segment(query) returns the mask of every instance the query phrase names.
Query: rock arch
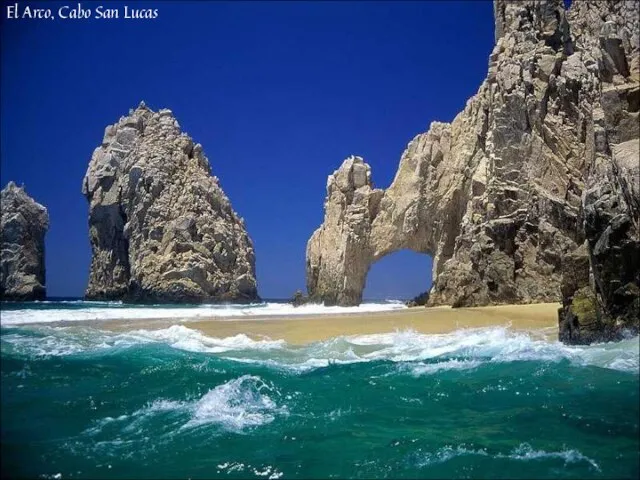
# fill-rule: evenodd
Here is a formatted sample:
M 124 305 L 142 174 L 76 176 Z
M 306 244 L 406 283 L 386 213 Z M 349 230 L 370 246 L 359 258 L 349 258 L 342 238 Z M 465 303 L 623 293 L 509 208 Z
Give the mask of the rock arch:
M 520 1 L 495 0 L 496 44 L 490 56 L 487 78 L 451 124 L 433 122 L 427 132 L 417 135 L 406 148 L 393 183 L 386 191 L 372 187 L 370 167 L 359 157 L 350 157 L 328 178 L 324 223 L 314 232 L 307 245 L 307 284 L 309 296 L 329 304 L 352 305 L 360 303 L 369 265 L 388 253 L 405 248 L 433 256 L 433 283 L 429 303 L 455 306 L 560 301 L 562 259 L 585 242 L 583 191 L 597 180 L 597 171 L 612 163 L 611 152 L 621 143 L 638 140 L 640 52 L 637 47 L 638 12 L 624 2 L 575 2 L 567 13 L 562 0 Z
M 324 223 L 312 236 L 307 245 L 307 286 L 310 296 L 327 304 L 356 305 L 361 302 L 367 275 L 371 265 L 389 254 L 405 249 L 431 256 L 433 260 L 432 274 L 434 281 L 442 271 L 443 261 L 450 257 L 453 251 L 462 215 L 462 194 L 463 176 L 445 174 L 449 167 L 441 161 L 449 154 L 450 124 L 434 123 L 428 133 L 417 136 L 407 147 L 392 185 L 386 190 L 373 188 L 370 166 L 360 157 L 351 156 L 328 178 Z M 446 177 L 437 191 L 427 188 L 443 175 Z

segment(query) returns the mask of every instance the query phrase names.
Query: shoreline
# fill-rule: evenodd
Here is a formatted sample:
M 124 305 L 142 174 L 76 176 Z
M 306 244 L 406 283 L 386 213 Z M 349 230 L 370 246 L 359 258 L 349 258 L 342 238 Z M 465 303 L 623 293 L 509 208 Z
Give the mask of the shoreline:
M 284 340 L 292 344 L 305 344 L 341 336 L 364 335 L 409 330 L 425 334 L 442 334 L 465 328 L 506 327 L 513 330 L 533 332 L 542 339 L 553 341 L 558 339 L 558 316 L 559 303 L 540 303 L 535 304 L 453 308 L 448 306 L 430 307 L 414 307 L 398 310 L 363 313 L 357 312 L 282 316 L 214 317 L 147 319 L 88 320 L 56 322 L 55 327 L 81 326 L 116 332 L 125 332 L 143 329 L 156 330 L 180 325 L 199 331 L 206 336 L 221 338 L 242 334 L 254 339 Z

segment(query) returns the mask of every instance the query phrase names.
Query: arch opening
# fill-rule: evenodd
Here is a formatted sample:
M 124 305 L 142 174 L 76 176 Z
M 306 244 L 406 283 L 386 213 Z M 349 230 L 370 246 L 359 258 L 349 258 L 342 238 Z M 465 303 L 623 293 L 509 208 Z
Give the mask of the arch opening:
M 403 249 L 389 253 L 373 263 L 366 276 L 363 297 L 363 301 L 410 300 L 422 293 L 431 289 L 432 283 L 432 258 L 429 254 L 419 253 L 409 249 Z

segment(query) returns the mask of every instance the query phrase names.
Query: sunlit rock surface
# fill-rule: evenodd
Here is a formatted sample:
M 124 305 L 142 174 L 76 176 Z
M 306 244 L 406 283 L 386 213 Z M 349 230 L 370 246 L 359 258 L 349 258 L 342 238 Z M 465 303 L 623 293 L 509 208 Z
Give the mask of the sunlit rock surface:
M 152 111 L 144 103 L 114 124 L 107 127 L 102 143 L 94 152 L 81 188 L 89 203 L 89 224 L 92 258 L 90 274 L 86 297 L 92 299 L 118 299 L 141 302 L 249 302 L 257 299 L 254 250 L 243 221 L 234 211 L 217 178 L 211 176 L 209 163 L 201 146 L 184 133 L 170 110 Z
M 429 298 L 429 305 L 447 304 L 457 306 L 561 301 L 563 260 L 587 242 L 588 265 L 586 283 L 600 307 L 595 332 L 603 331 L 603 322 L 638 329 L 639 261 L 637 155 L 640 85 L 638 8 L 636 1 L 575 1 L 567 12 L 562 0 L 494 1 L 496 44 L 490 56 L 487 78 L 452 123 L 433 122 L 428 131 L 415 137 L 403 153 L 394 182 L 385 190 L 373 188 L 370 167 L 359 157 L 350 157 L 328 179 L 324 222 L 309 240 L 307 248 L 307 285 L 310 296 L 329 304 L 352 305 L 360 303 L 369 266 L 386 254 L 406 248 L 433 256 L 433 285 Z M 579 320 L 573 319 L 574 328 L 560 328 L 564 341 L 579 341 Z M 564 313 L 571 310 L 571 291 L 563 287 Z
M 46 296 L 45 273 L 45 235 L 49 226 L 49 216 L 46 208 L 34 200 L 25 192 L 24 187 L 18 187 L 14 182 L 10 182 L 0 193 L 1 220 L 0 227 L 0 300 L 26 301 L 35 300 L 43 300 Z

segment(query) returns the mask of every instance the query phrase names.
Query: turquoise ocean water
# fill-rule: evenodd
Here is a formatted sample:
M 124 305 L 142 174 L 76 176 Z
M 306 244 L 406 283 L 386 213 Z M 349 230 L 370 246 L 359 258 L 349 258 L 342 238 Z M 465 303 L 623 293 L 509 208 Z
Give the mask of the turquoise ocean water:
M 181 323 L 162 330 L 109 333 L 83 326 L 59 326 L 53 321 L 67 310 L 73 319 L 124 308 L 117 305 L 55 303 L 3 306 L 1 336 L 1 436 L 3 477 L 62 478 L 639 478 L 639 337 L 612 344 L 572 347 L 498 327 L 456 331 L 445 335 L 424 335 L 410 331 L 337 338 L 305 346 L 293 346 L 276 339 L 253 340 L 243 335 L 226 338 L 209 338 Z M 50 323 L 29 323 L 39 318 Z

